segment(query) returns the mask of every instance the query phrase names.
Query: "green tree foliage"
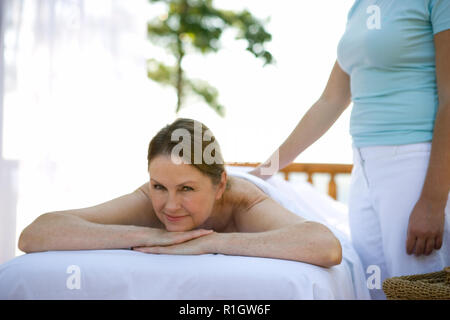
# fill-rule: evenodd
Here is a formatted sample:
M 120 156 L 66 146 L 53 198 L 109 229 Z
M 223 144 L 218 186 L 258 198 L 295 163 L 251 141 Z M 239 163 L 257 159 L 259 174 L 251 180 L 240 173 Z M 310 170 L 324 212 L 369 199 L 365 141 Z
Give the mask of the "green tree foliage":
M 174 65 L 167 65 L 155 59 L 149 59 L 147 65 L 148 77 L 161 84 L 171 86 L 176 90 L 177 96 L 176 114 L 182 107 L 186 96 L 195 95 L 200 97 L 220 115 L 224 116 L 225 109 L 218 101 L 218 90 L 205 81 L 196 79 L 189 79 L 182 67 L 182 62 L 188 52 L 196 51 L 202 54 L 217 52 L 221 49 L 220 39 L 225 29 L 234 29 L 237 33 L 236 39 L 245 41 L 247 45 L 246 50 L 264 61 L 264 65 L 273 63 L 273 58 L 270 52 L 265 49 L 265 44 L 271 40 L 271 35 L 264 28 L 264 22 L 257 19 L 247 10 L 237 12 L 215 8 L 212 0 L 148 0 L 152 3 L 163 3 L 167 10 L 165 14 L 154 19 L 148 23 L 148 37 L 155 44 L 163 47 L 176 59 Z

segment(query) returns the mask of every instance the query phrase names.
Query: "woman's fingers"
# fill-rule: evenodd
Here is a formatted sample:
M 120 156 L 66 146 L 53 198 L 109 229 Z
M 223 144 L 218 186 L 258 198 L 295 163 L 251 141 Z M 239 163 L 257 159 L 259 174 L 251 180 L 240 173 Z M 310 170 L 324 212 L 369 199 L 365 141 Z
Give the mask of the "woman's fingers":
M 152 233 L 147 242 L 140 247 L 167 246 L 183 243 L 200 237 L 214 233 L 214 230 L 199 229 L 187 231 L 168 231 L 164 229 L 152 229 Z
M 135 251 L 137 251 L 145 253 L 161 253 L 160 251 L 160 247 L 136 247 L 132 249 Z
M 180 243 L 184 242 L 203 236 L 210 234 L 215 231 L 212 230 L 200 229 L 196 230 L 194 230 L 182 232 L 169 232 L 167 233 L 168 237 L 167 242 L 162 245 L 168 245 Z
M 209 251 L 205 245 L 210 240 L 198 239 L 204 236 L 215 232 L 212 230 L 198 229 L 200 230 L 194 230 L 183 232 L 170 232 L 164 231 L 162 238 L 165 238 L 165 243 L 161 242 L 146 246 L 134 247 L 133 250 L 145 253 L 164 254 L 203 254 Z

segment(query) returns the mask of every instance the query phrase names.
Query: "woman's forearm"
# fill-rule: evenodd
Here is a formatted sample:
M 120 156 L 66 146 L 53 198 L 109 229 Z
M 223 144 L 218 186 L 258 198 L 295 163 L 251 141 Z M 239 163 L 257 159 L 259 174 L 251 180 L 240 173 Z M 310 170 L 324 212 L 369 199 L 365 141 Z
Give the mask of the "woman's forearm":
M 27 253 L 54 250 L 72 250 L 95 249 L 114 249 L 127 248 L 145 245 L 151 237 L 152 229 L 150 228 L 128 225 L 107 225 L 90 222 L 76 216 L 59 212 L 51 212 L 43 215 L 36 219 L 33 223 L 23 230 L 19 240 L 19 249 Z
M 303 222 L 303 223 L 280 229 L 263 232 L 251 233 L 217 233 L 215 239 L 211 239 L 213 244 L 212 252 L 231 255 L 251 256 L 293 260 L 312 264 L 325 267 L 330 267 L 340 263 L 342 258 L 342 251 L 339 240 L 324 226 L 318 223 L 312 222 Z

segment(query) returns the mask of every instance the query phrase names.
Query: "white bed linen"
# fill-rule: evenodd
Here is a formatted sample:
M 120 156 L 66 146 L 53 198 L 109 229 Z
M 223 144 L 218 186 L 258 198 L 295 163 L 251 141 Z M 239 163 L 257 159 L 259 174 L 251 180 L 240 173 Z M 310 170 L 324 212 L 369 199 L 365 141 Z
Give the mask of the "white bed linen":
M 248 300 L 271 299 L 370 299 L 366 285 L 364 271 L 346 232 L 346 209 L 330 198 L 321 194 L 306 183 L 287 183 L 275 177 L 267 182 L 247 174 L 238 168 L 227 168 L 230 174 L 250 180 L 272 197 L 288 209 L 308 219 L 325 223 L 337 234 L 343 247 L 343 263 L 328 269 L 304 263 L 287 260 L 214 254 L 198 255 L 162 255 L 148 254 L 127 250 L 104 250 L 56 251 L 26 254 L 0 265 L 0 299 L 199 299 Z M 81 286 L 74 288 L 74 282 Z

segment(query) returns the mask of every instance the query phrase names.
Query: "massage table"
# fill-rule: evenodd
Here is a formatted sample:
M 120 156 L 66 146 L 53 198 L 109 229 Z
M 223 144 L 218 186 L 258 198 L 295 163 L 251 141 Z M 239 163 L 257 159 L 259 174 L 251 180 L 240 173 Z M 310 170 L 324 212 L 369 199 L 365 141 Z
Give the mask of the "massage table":
M 319 192 L 308 182 L 290 182 L 276 176 L 264 181 L 245 172 L 249 169 L 244 166 L 227 166 L 228 173 L 251 181 L 286 208 L 307 219 L 324 223 L 333 231 L 340 240 L 343 250 L 342 263 L 329 269 L 301 262 L 278 259 L 217 254 L 185 255 L 148 254 L 129 250 L 103 250 L 53 251 L 25 254 L 0 265 L 0 299 L 94 299 L 107 300 L 111 299 L 194 300 L 285 300 L 316 299 L 370 299 L 365 279 L 365 271 L 352 245 L 348 230 L 347 207 L 328 195 Z

